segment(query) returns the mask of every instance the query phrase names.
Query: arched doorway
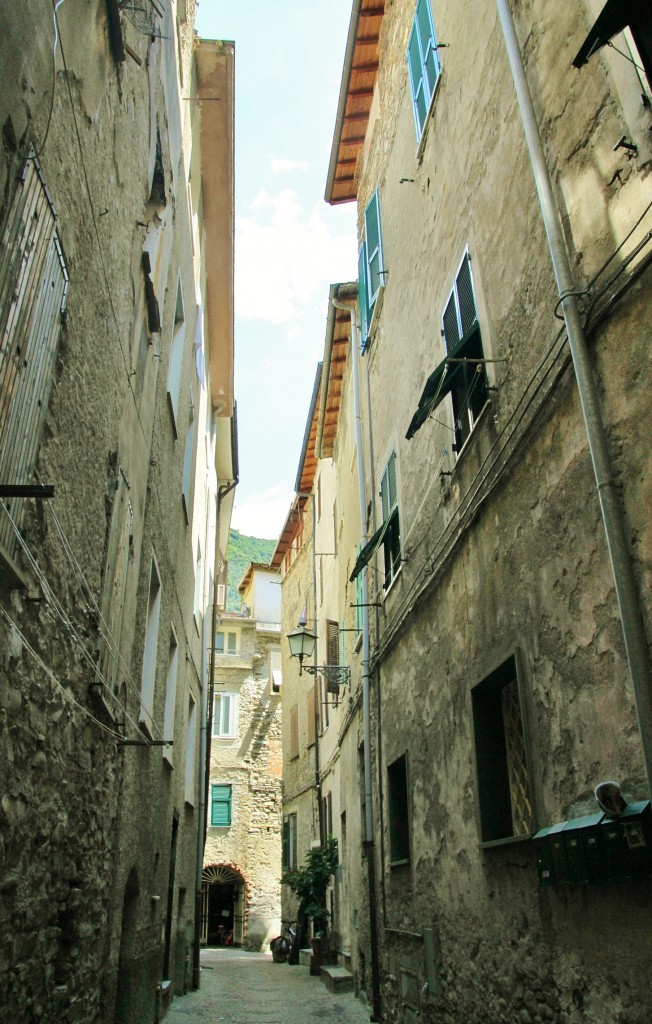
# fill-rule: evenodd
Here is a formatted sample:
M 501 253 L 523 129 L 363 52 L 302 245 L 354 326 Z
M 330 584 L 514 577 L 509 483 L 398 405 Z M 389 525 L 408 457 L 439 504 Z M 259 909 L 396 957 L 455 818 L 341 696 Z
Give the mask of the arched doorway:
M 229 945 L 242 946 L 245 935 L 246 897 L 246 881 L 237 867 L 231 863 L 205 866 L 202 876 L 202 945 L 207 946 Z

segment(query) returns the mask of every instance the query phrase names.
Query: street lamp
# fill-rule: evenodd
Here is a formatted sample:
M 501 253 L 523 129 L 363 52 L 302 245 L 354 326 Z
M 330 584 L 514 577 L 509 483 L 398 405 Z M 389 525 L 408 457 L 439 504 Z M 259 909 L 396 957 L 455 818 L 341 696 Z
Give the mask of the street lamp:
M 297 629 L 287 636 L 290 647 L 291 656 L 299 659 L 300 671 L 301 676 L 304 665 L 304 659 L 307 663 L 314 653 L 317 636 L 307 628 L 306 622 L 302 619 L 299 623 Z M 321 674 L 326 678 L 328 692 L 338 692 L 339 685 L 346 685 L 350 680 L 351 671 L 349 666 L 331 665 L 318 666 L 305 663 L 305 670 L 312 675 Z

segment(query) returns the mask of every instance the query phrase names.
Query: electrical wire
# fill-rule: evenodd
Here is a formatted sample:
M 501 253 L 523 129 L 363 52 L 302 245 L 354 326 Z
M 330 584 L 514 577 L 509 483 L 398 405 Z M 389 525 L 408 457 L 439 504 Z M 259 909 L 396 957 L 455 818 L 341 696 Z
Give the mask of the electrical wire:
M 30 550 L 8 509 L 4 502 L 0 501 L 2 507 L 9 520 L 18 541 L 30 565 L 38 580 L 47 602 L 56 614 L 94 674 L 102 683 L 107 690 L 113 702 L 117 704 L 123 712 L 126 719 L 133 725 L 139 736 L 143 736 L 139 724 L 129 715 L 128 711 L 113 692 L 112 688 L 99 668 L 93 655 L 87 648 L 77 630 Z
M 121 336 L 117 313 L 113 302 L 106 264 L 99 232 L 98 221 L 92 197 L 72 93 L 62 36 L 59 30 L 59 43 L 66 79 L 67 89 L 80 159 L 86 195 L 90 209 L 94 232 L 100 256 L 100 261 L 107 300 L 124 364 L 127 378 L 127 383 L 140 429 L 146 446 L 151 446 L 158 456 L 157 439 L 153 429 L 148 439 L 142 419 L 136 395 L 134 389 L 127 357 Z M 175 585 L 174 593 L 181 619 L 181 627 L 186 643 L 186 649 L 199 679 L 200 675 L 192 653 L 192 645 L 185 623 L 185 612 L 182 606 L 178 592 Z M 165 529 L 161 529 L 158 534 L 166 556 L 169 570 L 172 576 L 174 563 L 170 553 Z M 159 527 L 164 523 L 163 506 L 158 481 L 154 475 L 153 484 L 159 511 Z M 157 464 L 160 460 L 156 457 L 153 461 Z
M 72 694 L 68 688 L 64 687 L 54 673 L 46 664 L 38 653 L 32 646 L 5 608 L 0 603 L 0 612 L 12 630 L 14 630 L 23 645 L 32 656 L 45 674 L 59 689 L 67 702 L 75 706 L 102 731 L 111 737 L 119 741 L 125 739 L 122 735 L 112 730 L 92 715 Z
M 56 51 L 58 39 L 58 25 L 56 15 L 59 8 L 66 0 L 57 0 L 56 3 L 52 0 L 53 14 L 52 12 L 54 32 L 53 55 L 52 84 L 49 111 L 44 136 L 40 147 L 38 151 L 31 154 L 28 159 L 36 160 L 39 159 L 44 150 L 47 140 L 50 128 L 54 104 L 56 85 Z
M 519 400 L 459 502 L 451 518 L 426 557 L 389 623 L 382 639 L 377 642 L 375 656 L 376 660 L 388 649 L 403 623 L 433 579 L 440 565 L 444 563 L 463 534 L 466 521 L 473 522 L 479 510 L 505 473 L 513 457 L 519 450 L 540 412 L 556 392 L 558 382 L 566 371 L 571 362 L 570 353 L 566 354 L 547 391 L 521 435 L 517 435 L 517 431 L 565 349 L 566 343 L 565 329 L 561 327 L 527 384 Z M 652 237 L 651 231 L 624 261 L 622 266 L 595 295 L 589 308 L 593 309 L 599 300 Z M 596 282 L 637 229 L 652 206 L 651 202 L 619 245 L 589 282 L 588 291 Z M 479 493 L 512 441 L 515 447 L 496 471 L 497 475 L 483 496 Z M 552 354 L 552 360 L 529 397 L 525 400 L 534 381 Z M 513 422 L 513 429 L 487 468 L 487 462 Z M 620 295 L 640 271 L 637 265 L 632 276 L 621 288 Z M 409 532 L 414 528 L 417 520 L 416 515 Z M 523 404 L 520 414 L 515 415 Z M 423 508 L 423 500 L 418 511 Z

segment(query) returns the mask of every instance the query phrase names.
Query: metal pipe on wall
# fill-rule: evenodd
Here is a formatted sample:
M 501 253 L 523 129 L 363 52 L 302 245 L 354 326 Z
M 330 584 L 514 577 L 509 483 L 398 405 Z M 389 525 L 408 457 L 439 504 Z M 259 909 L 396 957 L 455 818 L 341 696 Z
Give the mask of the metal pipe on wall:
M 369 673 L 370 651 L 369 622 L 368 570 L 366 564 L 362 571 L 362 638 L 363 735 L 364 745 L 363 755 L 365 810 L 365 844 L 367 855 L 373 1004 L 371 1020 L 380 1020 L 380 986 L 377 932 L 375 856 L 373 821 L 371 748 L 370 687 Z M 359 387 L 359 344 L 356 306 L 333 299 L 333 306 L 348 313 L 351 319 L 351 347 L 357 470 L 359 495 L 361 548 L 367 542 L 366 497 Z
M 613 477 L 605 432 L 585 335 L 579 312 L 572 275 L 559 214 L 545 157 L 510 7 L 508 0 L 496 0 L 520 110 L 563 313 L 594 472 L 621 619 L 623 633 L 641 740 L 648 787 L 652 787 L 652 681 L 642 612 L 624 527 L 624 519 Z

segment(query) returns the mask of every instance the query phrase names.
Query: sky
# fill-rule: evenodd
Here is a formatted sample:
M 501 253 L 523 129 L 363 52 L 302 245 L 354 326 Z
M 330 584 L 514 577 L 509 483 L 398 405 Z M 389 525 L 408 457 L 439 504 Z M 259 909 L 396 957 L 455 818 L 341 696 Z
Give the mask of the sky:
M 247 535 L 277 539 L 291 504 L 316 367 L 323 354 L 330 284 L 357 278 L 355 203 L 333 208 L 323 201 L 352 3 L 346 0 L 200 0 L 195 27 L 201 37 L 235 41 L 235 389 L 237 402 L 240 479 L 236 492 L 232 526 Z

